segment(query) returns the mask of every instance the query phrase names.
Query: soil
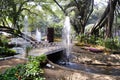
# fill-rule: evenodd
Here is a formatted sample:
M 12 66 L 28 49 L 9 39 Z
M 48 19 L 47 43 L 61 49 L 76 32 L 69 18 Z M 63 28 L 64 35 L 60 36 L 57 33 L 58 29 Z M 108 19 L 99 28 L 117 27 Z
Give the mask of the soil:
M 64 68 L 56 67 L 54 69 L 52 68 L 44 68 L 45 74 L 44 75 L 46 79 L 47 80 L 120 80 L 120 76 L 103 75 L 99 74 L 87 73 L 82 71 L 78 71 Z
M 3 73 L 6 69 L 17 65 L 18 64 L 22 64 L 26 63 L 26 60 L 14 58 L 9 59 L 0 61 L 0 73 Z

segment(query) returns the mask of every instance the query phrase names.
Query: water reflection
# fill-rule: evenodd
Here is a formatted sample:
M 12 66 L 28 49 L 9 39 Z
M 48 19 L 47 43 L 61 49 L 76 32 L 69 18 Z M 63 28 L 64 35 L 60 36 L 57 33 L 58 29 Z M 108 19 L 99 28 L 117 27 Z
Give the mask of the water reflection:
M 92 65 L 80 64 L 68 62 L 70 63 L 68 64 L 63 63 L 65 64 L 61 64 L 62 62 L 57 63 L 62 66 L 67 67 L 73 69 L 80 70 L 91 73 L 104 74 L 109 75 L 120 76 L 120 66 L 102 66 L 98 65 L 100 66 L 96 65 Z

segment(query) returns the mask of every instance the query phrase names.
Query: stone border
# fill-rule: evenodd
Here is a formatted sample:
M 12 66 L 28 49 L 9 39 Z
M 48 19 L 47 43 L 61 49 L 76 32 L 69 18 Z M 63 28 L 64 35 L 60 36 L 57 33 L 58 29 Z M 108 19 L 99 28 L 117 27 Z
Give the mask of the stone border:
M 13 56 L 8 56 L 10 57 L 6 57 L 0 58 L 0 61 L 7 60 L 15 57 Z
M 50 61 L 48 61 L 50 65 L 51 64 L 53 67 L 54 65 L 53 69 L 52 66 L 50 69 L 54 70 L 55 67 L 55 69 L 56 71 L 56 67 L 59 71 L 59 69 L 63 71 L 61 75 L 63 77 L 61 78 L 60 76 L 60 80 L 63 80 L 61 79 L 66 80 L 120 80 L 120 76 L 107 75 L 103 74 L 99 74 L 91 73 L 79 70 L 80 71 L 73 69 L 71 69 L 66 67 L 60 66 Z M 68 73 L 70 74 L 65 74 Z
M 23 56 L 19 54 L 15 55 L 7 57 L 0 58 L 0 61 L 6 60 L 10 59 L 15 58 L 21 59 L 28 60 L 27 58 L 23 58 Z

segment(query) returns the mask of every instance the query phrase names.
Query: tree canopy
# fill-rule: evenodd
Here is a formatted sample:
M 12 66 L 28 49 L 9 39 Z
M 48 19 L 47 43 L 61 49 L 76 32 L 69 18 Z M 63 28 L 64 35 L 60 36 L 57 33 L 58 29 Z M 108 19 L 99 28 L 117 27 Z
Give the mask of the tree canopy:
M 90 19 L 95 17 L 92 12 L 93 12 L 94 8 L 94 0 L 19 0 L 1 0 L 0 5 L 0 31 L 5 31 L 13 34 L 14 35 L 21 36 L 26 35 L 22 33 L 22 32 L 24 25 L 24 18 L 27 14 L 28 18 L 30 31 L 31 30 L 33 30 L 37 27 L 44 27 L 42 28 L 49 27 L 62 27 L 63 23 L 63 20 L 65 16 L 69 16 L 71 20 L 71 23 L 74 29 L 78 35 L 80 34 L 84 34 L 85 28 L 85 26 L 91 21 L 89 21 Z M 106 30 L 106 37 L 112 37 L 112 26 L 114 19 L 114 17 L 116 14 L 119 20 L 120 14 L 120 0 L 109 0 L 108 3 L 108 5 L 103 13 L 103 14 L 96 23 L 93 28 L 91 32 L 91 34 L 97 34 L 98 30 L 105 26 Z

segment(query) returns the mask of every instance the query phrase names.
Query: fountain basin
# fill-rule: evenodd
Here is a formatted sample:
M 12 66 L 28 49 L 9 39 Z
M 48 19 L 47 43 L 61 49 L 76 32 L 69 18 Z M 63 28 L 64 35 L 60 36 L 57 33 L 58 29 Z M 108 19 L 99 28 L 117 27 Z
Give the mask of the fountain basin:
M 63 59 L 61 60 L 57 60 L 57 61 L 56 63 L 56 59 L 54 63 L 52 61 L 51 64 L 55 67 L 51 69 L 53 70 L 57 70 L 57 72 L 53 74 L 56 74 L 56 76 L 59 71 L 59 70 L 64 72 L 60 72 L 63 73 L 58 75 L 62 75 L 65 79 L 66 80 L 119 80 L 120 78 L 120 65 L 116 63 L 120 63 L 120 62 L 117 56 L 119 56 L 120 58 L 120 55 L 107 55 L 94 53 L 88 52 L 89 51 L 79 49 L 79 51 L 78 53 L 76 49 L 73 50 L 74 52 L 70 54 L 74 57 L 70 58 L 70 62 L 64 62 L 63 58 L 57 58 L 59 59 Z M 96 60 L 100 62 L 102 63 L 97 63 L 97 62 L 95 63 Z M 111 65 L 108 65 L 108 63 L 110 63 L 111 61 Z M 49 68 L 47 68 L 47 70 L 52 70 Z M 56 54 L 58 53 L 53 53 Z M 94 61 L 94 65 L 93 63 Z M 115 64 L 112 64 L 113 63 Z M 47 72 L 46 73 L 47 75 Z
M 45 74 L 45 76 L 46 80 L 57 80 L 55 79 L 64 80 L 119 80 L 120 78 L 120 76 L 115 76 L 109 75 L 99 74 L 91 73 L 79 70 L 73 69 L 72 69 L 58 65 L 51 62 L 50 62 L 52 66 L 53 64 L 54 68 L 44 68 Z

